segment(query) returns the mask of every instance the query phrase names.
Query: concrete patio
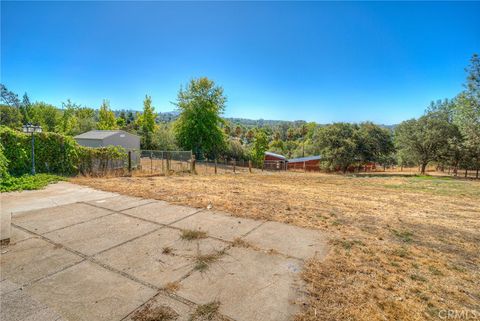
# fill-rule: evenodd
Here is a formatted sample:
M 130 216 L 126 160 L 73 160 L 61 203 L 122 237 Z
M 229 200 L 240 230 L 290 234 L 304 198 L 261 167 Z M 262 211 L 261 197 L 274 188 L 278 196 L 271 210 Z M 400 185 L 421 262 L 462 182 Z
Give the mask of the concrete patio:
M 139 315 L 160 307 L 173 312 L 170 317 L 157 320 L 202 320 L 195 312 L 198 306 L 214 302 L 220 303 L 217 320 L 258 321 L 274 321 L 289 320 L 300 308 L 303 298 L 303 284 L 299 275 L 304 259 L 315 256 L 323 258 L 327 252 L 325 237 L 319 232 L 273 222 L 267 222 L 235 217 L 209 210 L 172 205 L 161 201 L 136 198 L 101 191 L 63 182 L 39 191 L 2 194 L 2 213 L 12 213 L 11 244 L 1 247 L 1 298 L 0 321 L 35 320 L 140 320 Z M 182 230 L 205 231 L 206 237 L 190 240 L 182 238 Z M 201 257 L 213 258 L 204 266 L 198 266 Z

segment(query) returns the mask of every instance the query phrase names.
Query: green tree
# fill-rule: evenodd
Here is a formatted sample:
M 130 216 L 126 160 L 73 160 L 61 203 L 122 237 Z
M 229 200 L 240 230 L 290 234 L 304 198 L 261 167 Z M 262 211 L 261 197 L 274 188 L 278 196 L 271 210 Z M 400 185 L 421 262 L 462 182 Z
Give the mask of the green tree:
M 243 131 L 242 127 L 241 127 L 237 125 L 235 129 L 235 133 L 236 137 L 241 138 L 243 133 Z
M 96 128 L 96 119 L 95 121 L 96 112 L 94 109 L 87 107 L 80 107 L 75 110 L 76 124 L 77 126 L 74 132 L 75 135 L 83 133 L 92 130 Z
M 152 105 L 152 101 L 150 96 L 146 95 L 145 97 L 142 117 L 141 124 L 142 148 L 150 150 L 150 149 L 154 149 L 153 140 L 153 136 L 155 129 L 155 120 L 156 114 L 155 116 L 154 108 Z
M 30 111 L 30 121 L 34 124 L 41 125 L 44 131 L 53 132 L 57 132 L 61 122 L 62 116 L 61 111 L 54 106 L 43 102 L 36 102 L 31 106 Z
M 457 96 L 455 100 L 454 115 L 454 122 L 458 127 L 464 139 L 464 144 L 467 151 L 465 157 L 469 159 L 462 162 L 470 164 L 472 165 L 470 167 L 477 169 L 477 177 L 478 173 L 480 158 L 480 59 L 478 55 L 474 54 L 471 59 L 469 65 L 466 69 L 467 75 L 466 83 L 464 84 L 465 90 Z
M 265 152 L 267 151 L 268 147 L 268 138 L 265 132 L 266 131 L 259 129 L 255 134 L 252 150 L 252 158 L 257 165 L 260 166 L 263 164 Z
M 181 88 L 178 94 L 176 105 L 180 112 L 180 114 L 174 125 L 174 129 L 178 143 L 183 149 L 192 150 L 199 159 L 206 155 L 216 157 L 220 151 L 224 150 L 225 146 L 225 139 L 224 134 L 220 126 L 223 122 L 221 115 L 225 109 L 226 98 L 223 93 L 223 89 L 207 78 L 203 77 L 204 78 L 194 79 L 190 81 L 185 90 Z
M 246 151 L 244 147 L 238 138 L 230 137 L 228 140 L 225 152 L 225 156 L 232 158 L 236 160 L 245 159 L 246 157 Z
M 125 111 L 123 109 L 120 113 L 118 118 L 116 119 L 117 125 L 119 128 L 124 129 L 127 125 L 127 116 Z
M 246 139 L 248 143 L 252 142 L 255 136 L 255 134 L 253 130 L 251 129 L 249 130 L 248 130 L 245 136 Z
M 64 134 L 73 136 L 80 133 L 77 131 L 78 125 L 78 121 L 76 115 L 76 110 L 81 107 L 74 103 L 69 99 L 65 102 L 62 102 L 62 109 L 63 113 L 61 119 L 58 130 L 57 131 Z
M 394 150 L 393 138 L 391 132 L 387 129 L 374 124 L 370 122 L 364 122 L 359 125 L 357 139 L 357 154 L 360 161 L 364 163 L 369 162 L 374 162 L 383 163 L 391 158 L 390 156 L 393 154 Z
M 117 129 L 117 125 L 115 120 L 115 116 L 113 112 L 110 108 L 110 105 L 108 100 L 103 100 L 103 102 L 100 108 L 99 113 L 99 120 L 97 124 L 97 129 L 102 130 L 110 130 Z
M 23 117 L 23 122 L 25 123 L 29 123 L 31 119 L 30 114 L 30 110 L 32 105 L 28 96 L 26 92 L 23 97 L 22 101 L 19 107 Z
M 268 150 L 274 153 L 281 154 L 283 155 L 285 152 L 285 144 L 282 140 L 278 139 L 275 139 L 270 142 Z
M 17 107 L 5 105 L 0 105 L 0 125 L 2 125 L 7 126 L 11 128 L 18 129 L 22 126 L 22 123 L 23 117 L 20 111 Z
M 0 102 L 5 105 L 19 108 L 21 104 L 20 99 L 19 101 L 18 95 L 13 92 L 8 90 L 5 85 L 1 84 L 0 85 Z
M 177 150 L 178 148 L 176 141 L 175 136 L 173 132 L 171 124 L 161 124 L 155 127 L 155 131 L 153 137 L 153 144 L 157 149 L 162 150 Z
M 445 112 L 438 110 L 431 110 L 418 119 L 411 119 L 403 122 L 396 127 L 395 132 L 395 143 L 402 156 L 410 161 L 420 165 L 422 174 L 424 174 L 427 165 L 433 161 L 440 160 L 442 156 L 448 153 L 449 140 L 452 138 L 455 128 L 449 121 Z
M 333 170 L 340 169 L 345 173 L 350 165 L 351 165 L 357 160 L 357 144 L 358 140 L 357 135 L 357 126 L 349 123 L 335 123 L 320 128 L 316 136 L 316 141 L 320 154 L 325 161 L 328 169 Z

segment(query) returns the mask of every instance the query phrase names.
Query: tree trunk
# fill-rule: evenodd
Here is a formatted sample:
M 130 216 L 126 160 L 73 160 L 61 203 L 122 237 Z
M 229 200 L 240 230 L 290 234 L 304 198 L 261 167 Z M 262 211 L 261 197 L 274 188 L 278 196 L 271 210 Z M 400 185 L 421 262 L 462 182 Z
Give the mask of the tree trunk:
M 424 175 L 425 173 L 426 167 L 428 163 L 422 163 L 421 166 L 421 174 Z

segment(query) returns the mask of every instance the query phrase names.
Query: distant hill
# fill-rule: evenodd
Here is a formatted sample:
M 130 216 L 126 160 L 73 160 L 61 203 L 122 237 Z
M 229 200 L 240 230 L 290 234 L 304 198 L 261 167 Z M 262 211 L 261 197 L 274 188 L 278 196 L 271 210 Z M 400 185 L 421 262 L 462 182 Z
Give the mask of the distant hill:
M 238 118 L 226 117 L 225 120 L 235 125 L 239 125 L 246 128 L 250 128 L 273 127 L 281 126 L 290 127 L 298 127 L 308 122 L 301 120 L 290 121 L 282 120 L 274 120 L 258 119 Z M 177 119 L 179 115 L 179 111 L 170 111 L 168 112 L 158 112 L 156 120 L 157 123 L 166 123 L 171 122 Z M 121 110 L 115 110 L 114 112 L 116 117 L 118 117 L 121 111 L 137 113 L 138 111 L 127 109 Z M 379 124 L 379 126 L 392 130 L 397 126 L 397 124 L 389 125 Z M 325 124 L 319 124 L 321 126 Z

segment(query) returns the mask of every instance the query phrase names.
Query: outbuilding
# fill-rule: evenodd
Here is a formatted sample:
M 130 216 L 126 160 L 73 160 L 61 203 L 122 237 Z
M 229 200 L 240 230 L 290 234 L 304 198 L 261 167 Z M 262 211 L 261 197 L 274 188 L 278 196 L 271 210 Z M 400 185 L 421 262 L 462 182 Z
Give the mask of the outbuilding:
M 140 136 L 128 133 L 122 130 L 92 130 L 81 134 L 74 137 L 78 144 L 88 147 L 97 147 L 116 146 L 120 146 L 127 150 L 140 150 Z
M 286 170 L 287 168 L 287 162 L 288 162 L 286 157 L 282 155 L 270 152 L 265 152 L 264 157 L 264 165 L 263 165 L 265 169 L 276 170 Z
M 313 171 L 320 171 L 320 165 L 321 157 L 322 156 L 318 155 L 317 156 L 313 156 L 305 157 L 290 159 L 288 161 L 288 169 L 296 170 Z
M 132 151 L 131 155 L 132 159 L 133 167 L 139 162 L 140 144 L 140 136 L 128 133 L 122 130 L 92 130 L 79 135 L 74 137 L 78 144 L 83 146 L 96 148 L 101 147 L 114 146 L 118 146 L 122 147 L 127 151 Z

